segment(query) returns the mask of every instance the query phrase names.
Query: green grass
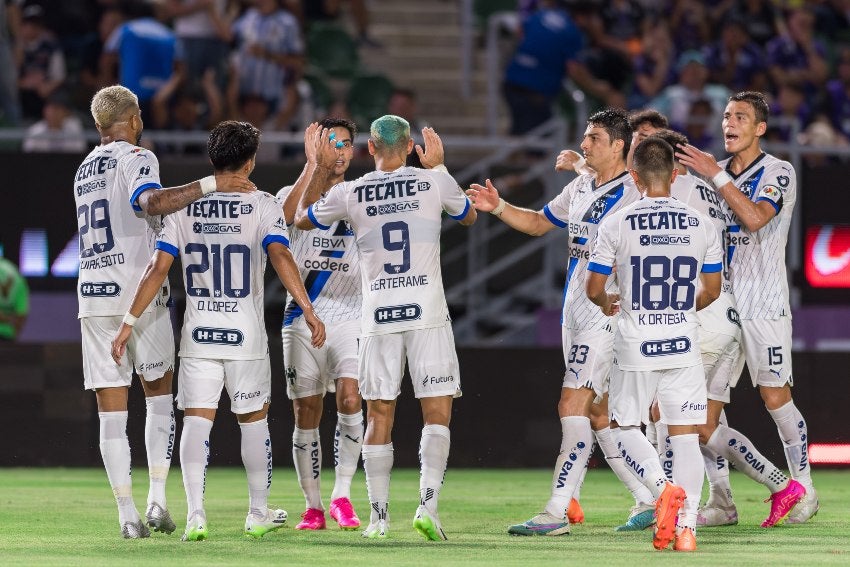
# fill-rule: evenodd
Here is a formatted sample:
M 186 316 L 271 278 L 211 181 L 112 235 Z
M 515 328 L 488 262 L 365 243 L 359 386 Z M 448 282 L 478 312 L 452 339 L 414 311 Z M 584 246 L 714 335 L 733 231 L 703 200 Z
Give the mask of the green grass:
M 305 505 L 292 469 L 280 467 L 275 472 L 271 504 L 284 507 L 290 514 L 290 525 L 255 542 L 241 534 L 247 506 L 247 490 L 242 469 L 211 468 L 208 473 L 207 506 L 210 540 L 194 543 L 180 542 L 186 508 L 178 469 L 172 470 L 168 491 L 169 505 L 179 529 L 171 535 L 154 534 L 149 540 L 121 540 L 114 501 L 104 472 L 99 469 L 0 469 L 0 562 L 4 565 L 122 565 L 134 564 L 197 565 L 490 565 L 714 565 L 806 566 L 817 564 L 850 565 L 850 472 L 828 471 L 814 473 L 821 503 L 820 513 L 806 525 L 760 529 L 759 524 L 767 514 L 766 491 L 736 472 L 732 478 L 741 524 L 732 527 L 700 529 L 697 553 L 691 554 L 653 551 L 650 532 L 614 533 L 611 528 L 624 520 L 632 501 L 608 470 L 590 470 L 581 495 L 587 520 L 566 537 L 508 537 L 506 527 L 539 512 L 549 495 L 550 470 L 449 470 L 441 498 L 441 516 L 449 542 L 426 542 L 410 527 L 418 499 L 418 471 L 396 470 L 391 483 L 390 538 L 384 541 L 364 540 L 358 532 L 341 532 L 330 518 L 328 531 L 305 533 L 292 529 Z M 362 471 L 355 477 L 353 501 L 363 520 L 369 517 Z M 134 494 L 138 506 L 144 506 L 147 488 L 144 469 L 136 468 Z M 332 471 L 325 470 L 325 498 L 331 489 Z

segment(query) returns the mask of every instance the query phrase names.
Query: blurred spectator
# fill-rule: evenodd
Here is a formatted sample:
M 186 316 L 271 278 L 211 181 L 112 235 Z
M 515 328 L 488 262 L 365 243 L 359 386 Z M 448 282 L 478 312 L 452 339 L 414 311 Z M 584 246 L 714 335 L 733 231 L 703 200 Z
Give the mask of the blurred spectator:
M 629 108 L 638 108 L 642 107 L 670 83 L 673 76 L 671 64 L 675 54 L 668 27 L 660 21 L 646 28 L 641 45 L 641 51 L 633 61 L 633 88 L 628 103 Z
M 337 20 L 340 16 L 343 0 L 285 0 L 286 7 L 299 18 L 306 30 L 312 22 Z M 348 0 L 350 9 L 358 35 L 357 43 L 363 47 L 381 48 L 382 44 L 369 35 L 369 11 L 365 0 Z
M 79 81 L 80 87 L 79 100 L 90 101 L 96 91 L 104 85 L 109 84 L 110 80 L 115 82 L 114 69 L 109 70 L 109 78 L 101 78 L 101 61 L 103 57 L 104 46 L 115 30 L 124 23 L 124 17 L 121 11 L 116 7 L 106 7 L 102 12 L 97 22 L 97 34 L 89 38 L 82 51 L 80 65 L 80 72 Z
M 272 129 L 282 129 L 288 126 L 297 109 L 298 95 L 295 86 L 304 64 L 304 47 L 297 20 L 291 13 L 280 8 L 276 0 L 256 0 L 255 4 L 233 24 L 233 32 L 239 44 L 233 62 L 234 68 L 228 93 L 231 107 L 241 119 L 249 122 L 261 129 L 269 127 L 268 120 L 273 120 Z
M 418 107 L 416 94 L 412 89 L 402 88 L 395 88 L 389 99 L 387 113 L 401 117 L 408 121 L 412 133 L 421 135 L 421 130 L 430 125 L 418 116 Z
M 18 84 L 22 113 L 24 118 L 36 120 L 42 117 L 42 111 L 46 98 L 62 84 L 66 77 L 65 59 L 59 43 L 54 35 L 44 24 L 44 11 L 41 6 L 33 4 L 25 7 L 22 12 L 20 30 L 20 40 L 22 51 L 22 58 L 18 75 Z
M 690 143 L 700 149 L 705 150 L 712 150 L 718 140 L 718 135 L 716 117 L 711 101 L 702 98 L 693 101 L 690 106 L 685 123 L 681 127 L 682 132 L 686 135 Z
M 668 24 L 677 52 L 681 53 L 690 50 L 698 50 L 711 40 L 711 23 L 707 4 L 701 0 L 683 0 L 672 2 L 672 10 L 670 14 Z
M 20 274 L 16 266 L 10 261 L 0 256 L 0 340 L 14 341 L 21 332 L 29 312 L 29 291 L 26 281 Z
M 150 119 L 153 129 L 183 132 L 210 130 L 222 120 L 224 108 L 224 99 L 222 91 L 218 88 L 213 67 L 207 69 L 197 87 L 187 79 L 185 69 L 179 67 L 172 76 L 156 93 L 151 102 L 151 115 Z M 206 144 L 184 144 L 177 141 L 163 145 L 157 144 L 157 151 L 172 152 L 195 155 L 206 155 Z
M 174 32 L 180 43 L 180 49 L 191 88 L 201 87 L 201 79 L 208 69 L 213 69 L 220 90 L 226 88 L 227 64 L 229 53 L 229 44 L 232 39 L 231 26 L 237 14 L 238 6 L 230 0 L 166 0 L 167 14 L 169 18 L 174 18 L 173 24 Z
M 507 68 L 503 88 L 503 93 L 511 114 L 510 135 L 521 135 L 550 119 L 553 114 L 553 104 L 561 89 L 567 63 L 576 57 L 582 46 L 582 35 L 565 9 L 554 0 L 542 0 L 540 9 L 522 23 L 522 38 Z
M 87 148 L 82 122 L 79 117 L 73 113 L 68 96 L 64 91 L 55 91 L 46 100 L 43 109 L 43 119 L 28 128 L 23 143 L 23 152 L 68 153 L 83 153 Z
M 659 96 L 652 100 L 649 105 L 668 117 L 672 128 L 684 132 L 691 110 L 692 104 L 699 100 L 708 100 L 713 110 L 712 127 L 719 127 L 730 91 L 725 86 L 708 83 L 709 74 L 704 58 L 699 51 L 687 51 L 680 56 L 676 66 L 679 76 L 678 81 L 664 89 Z M 693 140 L 692 135 L 687 136 Z
M 790 84 L 802 86 L 808 96 L 814 97 L 819 89 L 824 86 L 828 73 L 828 65 L 826 59 L 826 50 L 824 44 L 814 38 L 814 14 L 807 8 L 799 8 L 790 11 L 787 17 L 787 32 L 769 41 L 766 48 L 769 73 L 775 87 Z
M 718 41 L 713 42 L 704 49 L 706 64 L 710 72 L 710 81 L 725 85 L 735 92 L 746 91 L 766 91 L 768 86 L 764 52 L 748 35 L 746 27 L 743 21 L 737 18 L 728 18 L 721 23 L 720 37 Z
M 826 88 L 823 112 L 828 116 L 834 128 L 846 139 L 850 140 L 850 46 L 843 46 L 838 51 L 836 63 L 836 78 L 827 83 Z
M 803 89 L 799 85 L 787 84 L 779 88 L 778 93 L 770 107 L 770 118 L 769 123 L 771 131 L 770 141 L 791 142 L 794 138 L 793 133 L 798 133 L 805 129 L 811 121 L 813 109 L 808 103 Z
M 814 148 L 825 148 L 848 147 L 848 141 L 833 128 L 828 118 L 824 116 L 818 116 L 798 137 L 797 142 L 803 145 L 810 146 Z M 838 159 L 827 154 L 804 153 L 803 156 L 808 166 L 816 167 L 838 162 Z
M 20 16 L 18 4 L 4 0 L 0 0 L 0 125 L 16 126 L 20 122 L 21 111 L 18 96 L 16 69 L 13 55 L 14 47 L 14 38 L 13 33 L 18 33 Z
M 603 3 L 600 9 L 600 14 L 604 28 L 608 33 L 609 42 L 606 46 L 621 52 L 624 56 L 631 58 L 637 56 L 641 51 L 641 40 L 646 24 L 646 13 L 642 6 L 634 0 L 612 0 Z
M 782 21 L 781 14 L 770 0 L 737 0 L 724 15 L 724 18 L 738 20 L 743 22 L 751 39 L 759 45 L 763 47 L 772 39 L 777 36 L 784 27 Z
M 155 93 L 172 75 L 176 52 L 175 47 L 176 39 L 172 31 L 155 18 L 152 6 L 144 2 L 121 2 L 121 12 L 127 21 L 115 29 L 105 44 L 101 60 L 101 80 L 106 84 L 113 84 L 117 76 L 120 83 L 137 95 L 143 118 L 149 113 L 151 100 Z M 116 77 L 116 67 L 119 71 Z

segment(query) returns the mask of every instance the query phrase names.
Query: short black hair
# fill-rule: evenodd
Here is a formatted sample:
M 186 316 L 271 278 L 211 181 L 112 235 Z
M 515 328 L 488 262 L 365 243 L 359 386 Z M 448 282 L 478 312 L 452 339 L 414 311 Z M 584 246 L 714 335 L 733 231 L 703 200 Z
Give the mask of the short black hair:
M 632 166 L 640 178 L 648 183 L 657 182 L 665 179 L 669 180 L 674 167 L 674 152 L 672 146 L 660 137 L 650 136 L 636 146 L 633 156 Z
M 630 125 L 626 111 L 618 108 L 607 108 L 591 115 L 587 122 L 589 126 L 602 127 L 608 135 L 611 143 L 618 139 L 624 141 L 623 152 L 623 158 L 626 159 L 630 148 L 631 140 L 633 131 Z
M 682 133 L 669 129 L 664 128 L 657 131 L 647 138 L 658 138 L 663 140 L 669 144 L 675 151 L 679 145 L 683 145 L 688 144 L 688 138 Z
M 246 122 L 227 120 L 216 125 L 210 133 L 208 143 L 208 154 L 213 166 L 216 171 L 235 171 L 255 156 L 259 145 L 260 131 L 252 125 Z
M 669 128 L 669 123 L 667 117 L 655 109 L 645 109 L 632 112 L 629 116 L 629 123 L 632 129 L 636 130 L 642 125 L 646 123 L 657 129 Z
M 345 128 L 349 131 L 352 141 L 353 141 L 357 133 L 357 127 L 355 122 L 344 118 L 336 117 L 326 117 L 320 121 L 319 125 L 323 128 L 329 129 L 337 127 L 341 127 Z
M 755 115 L 756 123 L 762 122 L 767 123 L 770 110 L 765 97 L 762 93 L 754 91 L 743 91 L 730 96 L 728 102 L 745 102 L 749 104 L 753 107 Z

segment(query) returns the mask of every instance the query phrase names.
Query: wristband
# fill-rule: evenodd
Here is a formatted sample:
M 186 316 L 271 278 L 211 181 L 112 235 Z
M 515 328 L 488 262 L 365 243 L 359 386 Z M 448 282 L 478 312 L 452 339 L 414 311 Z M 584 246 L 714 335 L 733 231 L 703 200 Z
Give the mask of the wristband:
M 208 176 L 199 180 L 200 185 L 203 195 L 206 195 L 212 192 L 216 191 L 217 186 L 215 176 Z
M 431 168 L 432 170 L 436 171 L 440 171 L 448 174 L 449 173 L 447 169 L 444 164 L 439 164 Z
M 128 325 L 129 326 L 133 327 L 139 318 L 134 316 L 128 311 L 124 316 L 122 320 L 123 323 Z
M 498 205 L 489 213 L 496 216 L 500 216 L 503 212 L 505 208 L 507 203 L 506 202 L 502 197 L 501 199 L 500 197 Z
M 580 170 L 581 169 L 586 165 L 586 161 L 584 157 L 580 156 L 578 160 L 574 163 L 573 168 L 573 170 L 577 173 L 581 173 Z
M 712 182 L 714 186 L 718 189 L 723 186 L 733 181 L 732 178 L 726 170 L 722 170 L 718 173 L 712 177 Z

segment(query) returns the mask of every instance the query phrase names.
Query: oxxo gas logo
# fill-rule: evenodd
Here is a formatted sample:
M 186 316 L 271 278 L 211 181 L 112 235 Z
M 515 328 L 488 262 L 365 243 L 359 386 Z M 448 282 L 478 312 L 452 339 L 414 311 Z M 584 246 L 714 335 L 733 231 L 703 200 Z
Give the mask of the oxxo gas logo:
M 233 346 L 241 345 L 244 339 L 244 335 L 241 331 L 234 329 L 227 329 L 203 327 L 198 327 L 192 330 L 192 339 L 199 344 L 207 344 Z
M 407 305 L 380 307 L 374 311 L 374 319 L 376 323 L 380 324 L 414 320 L 419 319 L 422 313 L 421 307 L 417 304 L 405 304 Z
M 120 285 L 114 282 L 82 282 L 80 285 L 80 294 L 84 297 L 114 297 L 119 295 L 121 290 Z
M 691 347 L 691 342 L 689 338 L 685 337 L 676 337 L 678 338 L 650 341 L 646 341 L 641 344 L 640 348 L 643 355 L 648 357 L 657 356 L 662 356 L 686 353 L 690 351 Z

